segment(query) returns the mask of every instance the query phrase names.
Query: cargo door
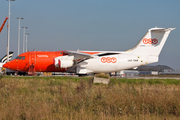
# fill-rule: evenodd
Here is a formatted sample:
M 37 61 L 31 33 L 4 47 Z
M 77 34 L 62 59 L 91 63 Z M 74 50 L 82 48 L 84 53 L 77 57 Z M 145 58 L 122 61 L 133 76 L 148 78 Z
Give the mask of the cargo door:
M 29 68 L 28 75 L 36 75 L 35 69 L 36 59 L 36 53 L 31 53 L 29 56 Z
M 29 59 L 30 64 L 29 62 L 30 65 L 35 65 L 36 63 L 36 53 L 31 53 L 29 58 L 30 60 Z

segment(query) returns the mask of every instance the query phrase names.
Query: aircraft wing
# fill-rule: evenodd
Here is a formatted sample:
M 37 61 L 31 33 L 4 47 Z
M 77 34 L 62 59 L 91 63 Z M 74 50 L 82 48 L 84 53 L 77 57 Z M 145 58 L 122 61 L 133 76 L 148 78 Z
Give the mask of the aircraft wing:
M 77 60 L 81 59 L 94 58 L 92 57 L 94 56 L 89 54 L 76 51 L 64 51 L 65 54 L 72 55 L 76 58 L 73 59 Z
M 68 54 L 70 56 L 74 56 L 74 65 L 76 65 L 81 62 L 88 59 L 93 58 L 94 55 L 89 55 L 91 54 L 84 53 L 77 51 L 64 51 L 64 54 Z
M 66 72 L 74 72 L 76 68 L 77 65 L 85 60 L 96 57 L 108 56 L 109 55 L 121 54 L 120 52 L 108 51 L 101 51 L 103 52 L 99 51 L 64 51 L 64 54 L 68 54 L 70 56 L 74 56 L 74 65 L 66 70 L 68 71 Z
M 101 57 L 110 55 L 121 54 L 121 52 L 111 51 L 64 51 L 64 54 L 68 54 L 70 56 L 74 56 L 74 61 L 77 63 L 79 63 L 85 60 L 96 57 Z

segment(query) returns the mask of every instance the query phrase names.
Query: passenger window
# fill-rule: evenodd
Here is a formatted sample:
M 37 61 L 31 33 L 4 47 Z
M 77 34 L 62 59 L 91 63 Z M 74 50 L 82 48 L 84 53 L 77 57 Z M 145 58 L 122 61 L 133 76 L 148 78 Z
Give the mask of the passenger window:
M 23 56 L 23 60 L 25 60 L 25 56 Z

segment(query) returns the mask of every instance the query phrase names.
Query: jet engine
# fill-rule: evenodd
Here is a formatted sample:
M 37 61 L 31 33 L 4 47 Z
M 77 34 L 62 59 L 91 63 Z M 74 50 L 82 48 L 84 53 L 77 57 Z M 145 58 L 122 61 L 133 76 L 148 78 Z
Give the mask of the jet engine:
M 73 60 L 58 60 L 58 64 L 59 66 L 57 67 L 62 68 L 67 68 L 73 66 Z
M 54 59 L 54 66 L 57 68 L 67 68 L 73 66 L 74 63 L 73 58 L 74 60 L 74 56 L 60 56 L 62 57 L 58 57 Z

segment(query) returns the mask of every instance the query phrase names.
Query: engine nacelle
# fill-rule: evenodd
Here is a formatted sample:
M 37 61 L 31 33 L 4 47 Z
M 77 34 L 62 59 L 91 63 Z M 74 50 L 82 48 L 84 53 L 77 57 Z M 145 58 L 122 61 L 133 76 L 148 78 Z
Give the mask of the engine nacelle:
M 59 58 L 58 62 L 59 68 L 67 68 L 73 66 L 73 60 L 60 60 Z
M 53 62 L 55 67 L 58 68 L 67 68 L 73 66 L 74 63 L 73 58 L 74 60 L 74 56 L 63 56 L 55 58 Z

